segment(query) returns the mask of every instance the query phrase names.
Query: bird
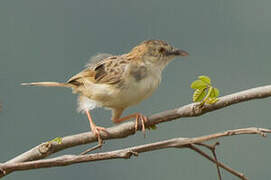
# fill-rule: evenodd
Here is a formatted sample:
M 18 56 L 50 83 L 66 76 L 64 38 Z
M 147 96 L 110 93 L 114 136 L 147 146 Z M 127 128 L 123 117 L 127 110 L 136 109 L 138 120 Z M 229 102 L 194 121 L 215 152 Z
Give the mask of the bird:
M 140 121 L 141 123 L 142 130 L 145 135 L 145 124 L 147 120 L 146 116 L 140 113 L 134 113 L 121 118 L 121 116 L 124 110 L 129 107 L 138 104 L 143 100 L 149 97 L 158 87 L 161 81 L 162 72 L 169 62 L 178 56 L 185 56 L 189 55 L 186 51 L 175 48 L 165 41 L 161 40 L 147 40 L 134 47 L 130 52 L 121 55 L 99 54 L 96 56 L 87 64 L 85 69 L 73 76 L 67 82 L 40 82 L 22 83 L 22 85 L 35 86 L 58 87 L 64 87 L 71 88 L 74 93 L 78 94 L 78 111 L 86 114 L 88 118 L 91 130 L 95 135 L 100 144 L 102 141 L 100 133 L 102 131 L 108 133 L 104 127 L 97 126 L 94 122 L 90 113 L 90 111 L 97 107 L 103 107 L 112 110 L 112 121 L 117 124 L 127 120 L 135 118 L 135 130 L 136 132 Z

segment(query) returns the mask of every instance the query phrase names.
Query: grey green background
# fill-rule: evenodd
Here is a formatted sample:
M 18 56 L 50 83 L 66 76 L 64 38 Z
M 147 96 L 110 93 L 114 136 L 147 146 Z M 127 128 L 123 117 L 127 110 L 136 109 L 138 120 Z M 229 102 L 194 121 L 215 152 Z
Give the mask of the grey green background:
M 76 96 L 68 89 L 19 86 L 21 82 L 42 81 L 64 81 L 81 70 L 90 57 L 100 52 L 119 54 L 125 53 L 143 40 L 152 39 L 161 39 L 189 52 L 191 56 L 176 59 L 165 69 L 161 86 L 151 97 L 135 107 L 129 109 L 124 113 L 141 112 L 147 115 L 191 103 L 192 91 L 189 84 L 200 75 L 209 75 L 223 95 L 258 86 L 270 84 L 271 46 L 271 0 L 203 0 L 174 0 L 170 1 L 160 0 L 108 0 L 0 0 L 0 101 L 3 107 L 0 117 L 0 162 L 3 162 L 23 152 L 40 143 L 58 136 L 63 136 L 89 131 L 87 117 L 76 112 Z M 185 149 L 181 150 L 169 149 L 144 154 L 130 160 L 113 160 L 91 163 L 79 164 L 66 167 L 17 172 L 5 177 L 9 180 L 60 179 L 70 180 L 77 179 L 188 179 L 217 179 L 215 166 L 194 152 Z M 140 132 L 126 139 L 107 141 L 103 149 L 105 151 L 177 137 L 191 137 L 209 134 L 229 129 L 249 127 L 253 126 L 271 128 L 270 111 L 270 99 L 262 99 L 236 105 L 198 117 L 177 120 L 159 125 L 157 130 L 149 132 L 145 140 Z M 248 135 L 223 139 L 218 149 L 219 159 L 233 168 L 245 173 L 250 179 L 269 179 L 271 174 L 270 169 L 270 160 L 271 136 L 265 139 L 258 136 Z M 98 108 L 92 114 L 97 124 L 108 127 L 113 125 L 110 119 L 110 112 Z M 80 146 L 55 155 L 74 153 L 77 154 L 90 146 Z M 223 171 L 223 179 L 238 179 L 228 173 Z

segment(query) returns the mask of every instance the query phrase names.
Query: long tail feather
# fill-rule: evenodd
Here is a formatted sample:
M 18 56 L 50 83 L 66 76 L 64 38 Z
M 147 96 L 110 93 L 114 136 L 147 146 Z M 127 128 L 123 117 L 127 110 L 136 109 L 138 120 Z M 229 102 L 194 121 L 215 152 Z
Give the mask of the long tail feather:
M 72 87 L 71 84 L 67 83 L 51 82 L 33 82 L 29 83 L 21 83 L 21 85 L 28 86 L 36 86 L 51 87 Z

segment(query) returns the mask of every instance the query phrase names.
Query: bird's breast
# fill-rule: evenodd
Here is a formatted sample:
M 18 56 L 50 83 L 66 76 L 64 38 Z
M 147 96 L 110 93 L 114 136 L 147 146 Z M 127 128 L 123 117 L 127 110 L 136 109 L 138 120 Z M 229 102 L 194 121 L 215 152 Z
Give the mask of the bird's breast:
M 161 79 L 161 75 L 159 74 L 154 74 L 151 72 L 147 72 L 149 71 L 142 70 L 142 72 L 141 73 L 137 73 L 133 74 L 136 76 L 131 76 L 128 78 L 126 80 L 118 95 L 117 94 L 118 100 L 120 100 L 122 105 L 126 107 L 134 105 L 139 103 L 143 100 L 149 97 L 158 87 L 160 83 Z

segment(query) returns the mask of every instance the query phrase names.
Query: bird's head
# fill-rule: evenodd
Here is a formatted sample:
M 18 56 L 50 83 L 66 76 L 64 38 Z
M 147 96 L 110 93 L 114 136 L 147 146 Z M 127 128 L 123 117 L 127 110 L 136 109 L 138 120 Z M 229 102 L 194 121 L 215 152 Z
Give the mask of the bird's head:
M 135 57 L 136 59 L 144 61 L 145 63 L 155 65 L 160 67 L 163 68 L 173 59 L 178 56 L 186 56 L 189 54 L 188 53 L 182 50 L 174 48 L 166 42 L 161 40 L 149 40 L 143 42 L 137 46 L 133 48 L 131 52 L 129 53 L 130 55 Z

